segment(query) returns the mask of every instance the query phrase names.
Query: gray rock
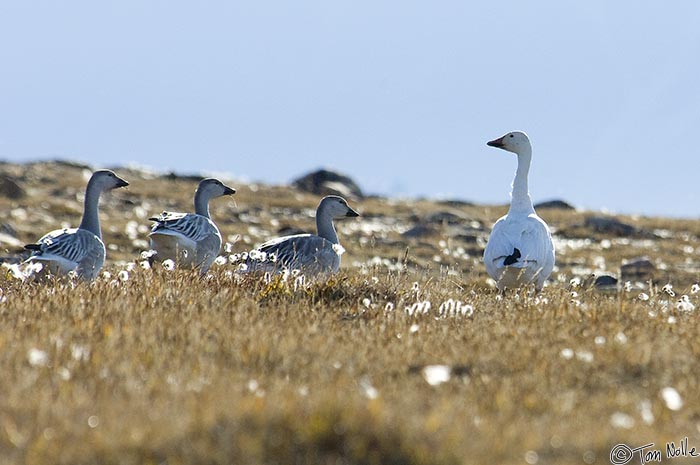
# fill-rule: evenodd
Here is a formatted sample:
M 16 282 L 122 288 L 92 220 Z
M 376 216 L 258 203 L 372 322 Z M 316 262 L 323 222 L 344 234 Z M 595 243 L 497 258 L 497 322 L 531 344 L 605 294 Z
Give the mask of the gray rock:
M 449 207 L 457 207 L 455 208 L 464 207 L 471 207 L 476 205 L 474 203 L 466 200 L 454 199 L 447 199 L 441 200 L 436 201 L 437 204 L 442 205 Z
M 439 211 L 428 215 L 422 220 L 426 223 L 444 225 L 442 224 L 453 225 L 458 225 L 470 221 L 469 218 L 459 214 L 447 211 Z
M 361 199 L 365 197 L 358 185 L 350 178 L 344 175 L 329 170 L 321 169 L 296 179 L 291 183 L 298 189 L 318 195 L 339 195 L 351 199 Z
M 645 257 L 640 257 L 625 261 L 621 264 L 620 277 L 623 282 L 632 281 L 644 282 L 653 279 L 655 274 L 656 268 L 649 258 Z
M 615 218 L 599 216 L 590 216 L 585 219 L 584 226 L 596 232 L 616 236 L 633 236 L 638 234 L 639 230 L 634 226 L 621 222 Z
M 408 238 L 418 238 L 430 236 L 434 235 L 437 231 L 432 226 L 420 223 L 416 225 L 410 229 L 401 234 L 402 236 Z
M 564 200 L 557 199 L 553 199 L 555 200 L 546 201 L 535 204 L 533 208 L 540 209 L 547 209 L 568 210 L 573 210 L 576 208 Z
M 595 288 L 607 290 L 613 288 L 617 289 L 618 279 L 611 275 L 607 275 L 603 274 L 605 275 L 600 275 L 596 277 L 593 284 Z
M 15 200 L 20 199 L 26 196 L 26 192 L 20 185 L 16 179 L 7 175 L 0 175 L 0 195 L 7 198 Z

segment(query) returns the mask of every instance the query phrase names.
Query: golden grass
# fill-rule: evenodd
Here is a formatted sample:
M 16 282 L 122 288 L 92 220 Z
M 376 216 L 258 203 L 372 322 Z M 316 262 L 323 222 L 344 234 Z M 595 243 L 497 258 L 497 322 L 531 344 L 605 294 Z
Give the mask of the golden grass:
M 700 444 L 699 295 L 690 287 L 699 280 L 698 221 L 623 217 L 640 228 L 669 231 L 670 237 L 639 243 L 633 238 L 605 238 L 577 230 L 589 242 L 562 245 L 553 282 L 538 296 L 515 292 L 502 298 L 488 285 L 479 256 L 482 244 L 459 238 L 448 224 L 436 226 L 434 235 L 405 240 L 400 228 L 436 210 L 449 210 L 488 227 L 503 211 L 502 207 L 441 206 L 429 201 L 404 202 L 370 199 L 358 204 L 365 218 L 340 225 L 341 241 L 347 250 L 341 273 L 325 282 L 298 283 L 252 276 L 235 278 L 232 265 L 214 266 L 207 279 L 190 272 L 134 268 L 118 277 L 140 250 L 124 233 L 128 220 L 148 225 L 133 209 L 147 204 L 149 216 L 167 207 L 160 200 L 167 191 L 177 209 L 188 210 L 195 182 L 142 179 L 132 172 L 130 190 L 107 196 L 103 202 L 110 274 L 91 284 L 65 282 L 23 283 L 7 275 L 0 276 L 0 464 L 252 464 L 265 463 L 424 464 L 609 463 L 610 448 L 621 442 L 636 447 L 653 441 L 659 449 L 688 435 L 691 446 Z M 225 235 L 247 235 L 233 246 L 237 252 L 274 234 L 276 226 L 312 227 L 312 218 L 297 213 L 314 208 L 319 199 L 282 188 L 250 190 L 240 186 L 235 204 L 214 201 L 212 212 Z M 570 279 L 592 270 L 616 273 L 621 260 L 647 254 L 658 267 L 656 282 L 611 293 L 569 286 Z M 29 208 L 26 221 L 12 221 L 25 242 L 52 226 Z M 580 226 L 587 212 L 541 212 L 558 232 Z M 5 210 L 47 203 L 42 184 L 27 182 L 36 194 L 20 203 L 0 205 Z M 426 382 L 426 365 L 449 366 L 450 380 L 434 386 Z M 451 299 L 474 308 L 467 316 L 440 315 L 439 308 Z M 684 405 L 673 411 L 660 394 L 668 386 L 678 391 Z M 388 231 L 358 229 L 354 226 L 381 221 L 402 226 Z M 428 313 L 408 315 L 406 309 L 428 300 L 431 304 Z M 699 310 L 682 312 L 676 306 L 682 294 Z M 81 185 L 80 173 L 68 168 L 64 177 L 70 185 Z M 289 209 L 279 223 L 273 222 L 275 209 Z M 78 223 L 72 210 L 57 220 Z M 390 259 L 375 265 L 367 265 L 376 256 Z M 674 291 L 660 290 L 669 281 Z

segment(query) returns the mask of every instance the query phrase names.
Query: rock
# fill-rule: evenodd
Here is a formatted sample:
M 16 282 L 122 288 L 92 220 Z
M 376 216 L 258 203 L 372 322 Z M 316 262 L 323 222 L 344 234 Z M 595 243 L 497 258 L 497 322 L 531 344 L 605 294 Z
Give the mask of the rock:
M 435 203 L 449 207 L 457 207 L 455 208 L 464 207 L 471 207 L 476 205 L 474 203 L 469 201 L 456 199 L 447 199 L 443 200 L 439 200 Z
M 575 210 L 575 207 L 565 201 L 558 199 L 553 199 L 555 200 L 546 201 L 535 204 L 534 207 L 536 209 L 547 209 L 568 210 Z
M 195 174 L 182 174 L 176 173 L 172 171 L 163 175 L 162 178 L 170 180 L 183 180 L 187 181 L 198 182 L 206 177 L 201 175 Z
M 412 228 L 402 233 L 402 236 L 408 238 L 418 238 L 430 236 L 435 235 L 436 231 L 432 226 L 424 224 L 417 224 Z
M 476 244 L 479 240 L 480 234 L 476 233 L 471 233 L 468 232 L 464 233 L 458 234 L 454 236 L 454 239 L 466 243 L 472 244 Z
M 596 289 L 605 290 L 617 289 L 618 279 L 611 275 L 607 275 L 603 274 L 596 277 L 593 285 Z
M 656 268 L 649 258 L 645 257 L 639 257 L 633 259 L 624 261 L 621 265 L 620 277 L 621 281 L 625 282 L 629 281 L 634 282 L 644 282 L 653 279 Z
M 361 199 L 365 197 L 358 185 L 350 178 L 344 175 L 327 170 L 321 169 L 294 180 L 292 184 L 298 189 L 318 195 L 339 195 L 349 199 Z
M 11 224 L 7 223 L 3 223 L 1 224 L 0 225 L 0 233 L 3 233 L 9 235 L 13 237 L 17 237 L 17 232 L 16 230 Z
M 25 191 L 14 178 L 6 175 L 0 175 L 0 195 L 7 198 L 15 200 L 20 199 L 26 196 L 26 192 Z
M 439 211 L 429 215 L 425 217 L 423 221 L 427 223 L 443 225 L 443 224 L 452 225 L 457 225 L 465 223 L 471 220 L 459 214 L 447 211 Z
M 638 229 L 631 225 L 622 222 L 614 218 L 599 216 L 590 216 L 585 219 L 584 226 L 596 232 L 616 236 L 633 236 L 639 233 Z

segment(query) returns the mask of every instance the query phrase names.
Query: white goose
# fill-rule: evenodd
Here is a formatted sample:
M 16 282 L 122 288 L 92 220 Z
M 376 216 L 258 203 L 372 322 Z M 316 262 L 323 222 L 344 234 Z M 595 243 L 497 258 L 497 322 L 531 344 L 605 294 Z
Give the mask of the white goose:
M 484 253 L 484 261 L 487 272 L 496 282 L 499 290 L 511 289 L 534 283 L 536 290 L 541 290 L 546 280 L 552 272 L 555 261 L 555 253 L 550 231 L 547 225 L 535 212 L 528 190 L 528 174 L 531 162 L 532 150 L 530 140 L 524 132 L 513 131 L 486 144 L 515 153 L 518 157 L 518 166 L 513 184 L 511 205 L 508 213 L 497 221 L 494 225 Z
M 236 191 L 216 179 L 209 178 L 201 180 L 195 192 L 194 201 L 195 213 L 163 212 L 160 216 L 149 219 L 156 222 L 153 226 L 149 236 L 151 249 L 157 252 L 157 259 L 161 261 L 169 259 L 182 266 L 199 267 L 202 274 L 206 273 L 220 252 L 222 241 L 222 237 L 217 226 L 210 218 L 209 201 L 214 198 L 226 195 L 233 195 Z
M 106 252 L 102 239 L 98 211 L 99 198 L 102 192 L 116 188 L 128 186 L 128 183 L 109 170 L 99 170 L 94 172 L 87 185 L 84 202 L 84 211 L 81 223 L 78 228 L 69 228 L 51 231 L 45 235 L 35 244 L 29 244 L 24 247 L 34 252 L 25 262 L 42 261 L 42 273 L 50 273 L 58 276 L 67 274 L 73 270 L 80 278 L 87 280 L 93 280 L 98 274 L 104 263 Z
M 340 244 L 336 231 L 333 224 L 333 219 L 347 217 L 356 217 L 360 215 L 348 205 L 346 200 L 339 196 L 329 195 L 322 199 L 316 211 L 317 235 L 307 234 L 299 234 L 277 238 L 264 243 L 250 253 L 246 263 L 248 271 L 266 271 L 277 272 L 285 268 L 290 269 L 298 269 L 309 275 L 329 273 L 336 273 L 339 269 L 342 254 L 344 250 Z

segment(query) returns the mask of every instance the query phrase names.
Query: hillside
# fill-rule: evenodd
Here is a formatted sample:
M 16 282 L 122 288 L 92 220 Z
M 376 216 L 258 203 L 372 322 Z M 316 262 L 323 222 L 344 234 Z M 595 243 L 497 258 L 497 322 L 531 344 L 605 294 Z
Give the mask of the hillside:
M 650 443 L 665 453 L 665 443 L 689 437 L 690 446 L 700 444 L 700 375 L 697 370 L 700 293 L 700 221 L 621 216 L 559 208 L 537 209 L 554 230 L 558 264 L 545 291 L 535 296 L 522 292 L 498 296 L 480 260 L 491 224 L 506 211 L 506 206 L 486 206 L 457 201 L 406 200 L 371 197 L 350 202 L 363 216 L 336 223 L 345 252 L 340 274 L 324 282 L 238 277 L 228 258 L 286 230 L 314 230 L 313 212 L 320 198 L 288 186 L 236 185 L 237 195 L 211 202 L 212 215 L 229 245 L 223 261 L 204 280 L 189 271 L 141 268 L 140 253 L 147 249 L 148 218 L 164 210 L 190 211 L 197 178 L 115 169 L 131 186 L 106 194 L 100 203 L 103 232 L 108 249 L 107 273 L 92 284 L 65 282 L 24 283 L 12 276 L 9 265 L 22 258 L 22 246 L 57 226 L 79 224 L 82 196 L 89 168 L 53 161 L 21 165 L 0 164 L 0 255 L 6 264 L 0 283 L 0 464 L 295 463 L 393 464 L 520 463 L 609 463 L 612 447 L 623 442 L 633 448 Z

